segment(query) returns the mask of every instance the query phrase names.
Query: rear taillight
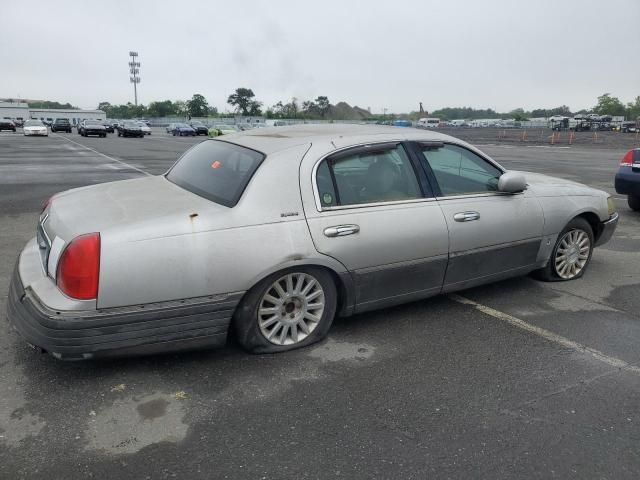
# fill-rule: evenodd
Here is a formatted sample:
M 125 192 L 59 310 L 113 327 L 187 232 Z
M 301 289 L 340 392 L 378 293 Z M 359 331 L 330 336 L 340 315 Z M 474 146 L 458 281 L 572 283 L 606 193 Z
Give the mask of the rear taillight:
M 72 298 L 83 300 L 93 299 L 97 298 L 100 261 L 100 236 L 98 232 L 79 236 L 70 242 L 63 252 L 58 263 L 56 279 L 58 288 L 66 295 Z
M 640 155 L 640 150 L 634 149 L 633 150 L 629 150 L 623 157 L 620 163 L 620 166 L 631 166 L 633 165 L 634 155 Z

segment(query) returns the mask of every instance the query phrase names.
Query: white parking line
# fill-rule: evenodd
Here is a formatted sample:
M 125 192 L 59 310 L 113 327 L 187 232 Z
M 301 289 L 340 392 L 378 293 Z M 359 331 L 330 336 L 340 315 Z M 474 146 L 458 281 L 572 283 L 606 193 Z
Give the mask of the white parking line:
M 120 160 L 102 153 L 98 151 L 87 146 L 70 139 L 70 138 L 54 133 L 51 134 L 61 138 L 62 138 L 72 143 L 82 147 L 97 154 L 110 160 L 116 162 L 125 166 L 129 168 L 137 171 L 148 176 L 153 176 L 153 175 L 141 169 Z
M 451 294 L 447 296 L 452 300 L 458 303 L 472 306 L 481 312 L 508 323 L 511 325 L 537 335 L 545 339 L 582 354 L 588 354 L 597 360 L 610 366 L 637 374 L 640 374 L 640 367 L 636 366 L 617 358 L 609 356 L 597 350 L 556 334 L 547 330 L 528 323 L 516 317 L 481 304 L 456 294 Z

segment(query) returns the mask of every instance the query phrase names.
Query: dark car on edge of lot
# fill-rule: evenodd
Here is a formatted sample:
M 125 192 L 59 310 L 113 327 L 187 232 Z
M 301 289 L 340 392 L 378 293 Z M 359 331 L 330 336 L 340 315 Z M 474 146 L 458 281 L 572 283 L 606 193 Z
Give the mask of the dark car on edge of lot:
M 72 128 L 70 123 L 68 119 L 64 118 L 56 118 L 52 125 L 51 126 L 51 130 L 52 132 L 56 132 L 63 131 L 68 133 L 72 133 Z
M 16 124 L 10 119 L 0 119 L 0 131 L 7 130 L 11 131 L 15 133 L 16 131 Z
M 106 137 L 107 132 L 102 122 L 95 120 L 83 120 L 80 124 L 78 128 L 78 133 L 83 136 L 95 135 L 101 137 Z
M 190 126 L 184 123 L 175 123 L 173 129 L 171 132 L 173 136 L 196 136 L 196 130 Z
M 141 128 L 138 124 L 138 122 L 132 121 L 125 121 L 118 125 L 118 137 L 137 137 L 144 138 L 144 133 Z
M 208 135 L 208 132 L 209 128 L 201 122 L 199 121 L 194 121 L 190 123 L 191 128 L 193 128 L 198 136 L 201 135 Z
M 640 148 L 635 148 L 627 152 L 622 159 L 615 177 L 615 188 L 616 192 L 623 195 L 627 195 L 628 204 L 631 209 L 635 211 L 640 211 Z
M 114 127 L 112 123 L 113 122 L 105 121 L 101 123 L 104 126 L 107 133 L 114 133 Z

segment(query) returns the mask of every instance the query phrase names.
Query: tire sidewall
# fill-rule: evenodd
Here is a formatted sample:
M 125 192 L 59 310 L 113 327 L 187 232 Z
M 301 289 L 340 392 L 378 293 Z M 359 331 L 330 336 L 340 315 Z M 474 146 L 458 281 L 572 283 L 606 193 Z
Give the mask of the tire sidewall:
M 279 271 L 263 279 L 245 294 L 233 317 L 233 327 L 238 341 L 244 348 L 253 353 L 273 353 L 297 349 L 317 342 L 323 339 L 329 331 L 334 319 L 337 305 L 337 289 L 332 275 L 325 269 L 314 267 L 299 267 Z M 304 273 L 312 276 L 319 282 L 323 289 L 325 298 L 325 308 L 320 322 L 313 331 L 302 341 L 294 345 L 281 346 L 271 343 L 263 336 L 258 324 L 258 310 L 260 302 L 267 290 L 280 278 L 291 273 Z
M 558 236 L 556 243 L 552 251 L 549 261 L 549 270 L 555 281 L 568 281 L 577 279 L 583 276 L 583 275 L 588 268 L 590 264 L 593 253 L 595 241 L 593 231 L 589 223 L 584 218 L 573 218 L 567 225 Z M 567 279 L 561 277 L 557 272 L 555 266 L 555 258 L 562 239 L 569 231 L 578 229 L 583 230 L 589 238 L 590 246 L 589 255 L 586 263 L 582 270 L 574 277 Z

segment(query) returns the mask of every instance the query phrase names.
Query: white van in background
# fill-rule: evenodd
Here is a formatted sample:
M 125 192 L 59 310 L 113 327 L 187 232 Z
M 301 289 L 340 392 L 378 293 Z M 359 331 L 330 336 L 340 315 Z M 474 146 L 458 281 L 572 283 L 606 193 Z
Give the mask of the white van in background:
M 417 123 L 416 127 L 421 128 L 437 128 L 440 123 L 440 119 L 438 118 L 421 118 Z

